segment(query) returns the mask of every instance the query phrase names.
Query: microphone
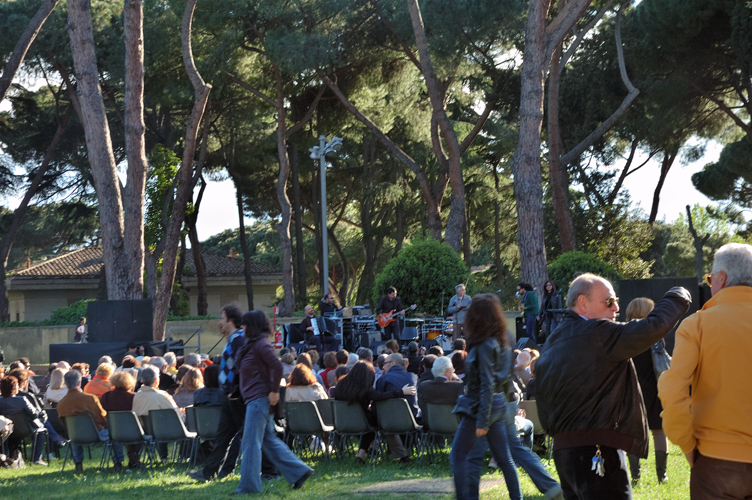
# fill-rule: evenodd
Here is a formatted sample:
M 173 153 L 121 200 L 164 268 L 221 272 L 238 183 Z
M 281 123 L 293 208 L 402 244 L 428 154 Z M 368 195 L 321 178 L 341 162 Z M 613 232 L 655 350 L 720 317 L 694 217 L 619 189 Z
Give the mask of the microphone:
M 496 294 L 501 293 L 502 289 L 500 289 L 495 292 Z

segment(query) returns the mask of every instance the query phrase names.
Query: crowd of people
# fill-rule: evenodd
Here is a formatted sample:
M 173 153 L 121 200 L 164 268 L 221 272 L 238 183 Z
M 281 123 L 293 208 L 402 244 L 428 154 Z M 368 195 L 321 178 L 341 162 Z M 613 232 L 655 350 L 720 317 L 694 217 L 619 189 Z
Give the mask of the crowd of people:
M 514 350 L 500 301 L 494 294 L 479 294 L 464 304 L 464 286 L 454 307 L 463 312 L 462 329 L 449 354 L 436 344 L 426 351 L 414 342 L 404 345 L 389 339 L 384 352 L 375 356 L 371 349 L 327 351 L 321 359 L 317 348 L 300 354 L 290 347 L 277 354 L 269 340 L 271 329 L 267 315 L 260 311 L 243 312 L 235 305 L 224 306 L 219 324 L 226 341 L 222 354 L 211 359 L 200 354 L 143 356 L 131 344 L 119 367 L 108 356 L 101 358 L 92 377 L 87 364 L 51 363 L 45 377 L 36 385 L 27 358 L 12 362 L 0 381 L 0 415 L 24 414 L 35 427 L 44 427 L 57 447 L 70 446 L 76 470 L 83 471 L 83 448 L 64 439 L 47 418 L 45 408 L 54 408 L 60 417 L 87 414 L 93 418 L 103 441 L 108 440 L 107 411 L 132 411 L 143 417 L 151 410 L 171 408 L 183 415 L 187 406 L 220 406 L 219 436 L 206 451 L 202 468 L 188 472 L 189 477 L 204 482 L 231 475 L 241 454 L 240 479 L 235 494 L 262 492 L 262 480 L 281 476 L 297 489 L 315 472 L 280 439 L 275 424 L 284 401 L 316 401 L 330 398 L 360 406 L 368 422 L 376 428 L 379 419 L 373 403 L 394 398 L 405 398 L 415 420 L 427 428 L 426 409 L 429 404 L 451 405 L 460 422 L 451 445 L 450 458 L 457 499 L 478 499 L 481 472 L 489 449 L 493 458 L 489 464 L 502 471 L 511 499 L 522 499 L 516 467 L 523 468 L 546 499 L 631 499 L 633 484 L 640 479 L 640 458 L 646 458 L 652 433 L 658 482 L 667 482 L 667 437 L 682 448 L 692 469 L 690 487 L 692 499 L 752 497 L 752 416 L 744 374 L 752 344 L 745 318 L 752 307 L 752 245 L 730 244 L 719 249 L 707 280 L 713 296 L 702 309 L 680 323 L 671 367 L 658 361 L 666 356 L 663 338 L 685 314 L 692 300 L 688 290 L 675 286 L 658 303 L 644 297 L 633 300 L 626 309 L 627 323 L 616 322 L 620 301 L 606 278 L 582 273 L 569 285 L 565 311 L 553 282 L 545 283 L 544 308 L 557 310 L 549 316 L 548 337 L 540 349 Z M 560 483 L 551 476 L 531 448 L 534 430 L 553 436 L 553 457 Z M 140 468 L 139 445 L 113 446 L 115 470 L 132 469 Z M 399 435 L 388 435 L 385 441 L 393 459 L 408 465 L 414 458 Z M 520 297 L 525 313 L 540 321 L 542 315 L 527 283 L 520 283 Z M 365 464 L 377 438 L 373 432 L 361 436 L 354 462 Z M 519 401 L 535 399 L 543 429 L 536 429 L 519 408 Z M 40 441 L 31 460 L 46 466 Z M 20 445 L 11 433 L 8 443 L 11 451 Z

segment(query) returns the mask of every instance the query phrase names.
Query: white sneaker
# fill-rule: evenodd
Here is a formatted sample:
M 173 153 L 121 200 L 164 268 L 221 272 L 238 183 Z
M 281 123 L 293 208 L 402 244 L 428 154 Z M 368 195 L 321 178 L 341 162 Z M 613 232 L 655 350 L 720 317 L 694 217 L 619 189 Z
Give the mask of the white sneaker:
M 54 454 L 50 453 L 48 456 L 48 460 L 51 461 L 57 460 L 58 459 Z

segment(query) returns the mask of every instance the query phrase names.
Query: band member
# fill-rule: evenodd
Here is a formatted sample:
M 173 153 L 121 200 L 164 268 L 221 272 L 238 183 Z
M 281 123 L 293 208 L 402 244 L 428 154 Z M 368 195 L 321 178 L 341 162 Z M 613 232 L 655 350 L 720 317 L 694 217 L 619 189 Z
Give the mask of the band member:
M 388 340 L 392 338 L 399 340 L 400 334 L 399 315 L 404 316 L 401 299 L 397 295 L 397 290 L 393 287 L 389 287 L 387 290 L 387 295 L 382 297 L 376 307 L 376 312 L 380 314 L 396 312 L 400 312 L 400 314 L 395 316 L 394 320 L 384 327 L 383 328 L 383 334 L 384 340 Z
M 466 310 L 469 306 L 471 301 L 471 297 L 465 294 L 466 289 L 464 285 L 460 284 L 455 287 L 456 295 L 451 298 L 448 307 L 447 312 L 453 316 L 453 338 L 457 339 L 464 336 L 464 326 Z
M 306 341 L 314 344 L 318 352 L 323 353 L 324 351 L 322 347 L 327 351 L 332 351 L 337 349 L 337 339 L 332 335 L 325 335 L 323 331 L 319 331 L 319 325 L 313 307 L 308 304 L 305 309 L 306 318 L 301 322 L 300 331 L 304 333 Z
M 333 295 L 331 293 L 327 293 L 324 297 L 319 304 L 319 309 L 322 316 L 326 313 L 335 313 L 342 310 L 344 308 L 335 304 Z

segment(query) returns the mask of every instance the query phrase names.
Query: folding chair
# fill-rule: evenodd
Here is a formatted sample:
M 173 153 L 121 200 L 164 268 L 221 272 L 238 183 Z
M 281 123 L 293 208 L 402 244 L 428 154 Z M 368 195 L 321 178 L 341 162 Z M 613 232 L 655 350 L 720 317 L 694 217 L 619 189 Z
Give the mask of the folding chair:
M 343 455 L 346 448 L 348 438 L 357 436 L 359 438 L 366 434 L 372 432 L 376 433 L 377 429 L 370 425 L 361 406 L 356 403 L 349 403 L 345 401 L 338 401 L 334 400 L 332 404 L 334 428 L 334 441 L 337 445 L 338 451 Z
M 66 452 L 61 470 L 61 474 L 64 470 L 68 456 L 71 452 L 72 444 L 83 446 L 97 445 L 103 443 L 99 435 L 98 428 L 93 418 L 88 414 L 77 415 L 65 417 L 64 421 L 70 443 L 66 448 Z M 103 468 L 104 460 L 104 453 L 100 462 L 100 473 Z
M 322 420 L 325 425 L 330 426 L 334 426 L 333 407 L 334 399 L 323 399 L 315 401 L 318 410 Z
M 452 413 L 454 406 L 446 404 L 435 404 L 427 403 L 423 417 L 428 429 L 424 428 L 424 448 L 429 456 L 429 460 L 433 458 L 433 452 L 435 448 L 434 437 L 448 439 L 450 443 L 457 431 L 460 419 L 456 414 Z
M 31 438 L 31 455 L 32 459 L 36 456 L 37 446 L 37 439 L 40 434 L 45 435 L 47 447 L 49 448 L 48 439 L 48 433 L 45 427 L 34 429 L 31 426 L 27 416 L 23 413 L 17 413 L 9 416 L 13 423 L 13 429 L 12 436 L 21 439 L 23 446 L 24 458 L 26 459 L 25 453 L 26 449 L 25 442 L 27 438 Z
M 110 437 L 110 441 L 105 444 L 104 457 L 103 457 L 105 468 L 108 464 L 111 457 L 114 465 L 114 453 L 112 447 L 113 443 L 124 445 L 132 445 L 139 444 L 143 445 L 140 454 L 147 456 L 149 466 L 153 465 L 153 457 L 152 440 L 151 436 L 145 434 L 137 415 L 133 412 L 125 411 L 115 411 L 107 413 L 108 426 Z
M 193 456 L 197 433 L 188 431 L 185 426 L 176 409 L 169 408 L 167 409 L 155 409 L 149 411 L 149 415 L 153 432 L 152 436 L 154 441 L 157 445 L 164 444 L 175 443 L 172 460 L 176 461 L 180 458 L 185 458 L 178 454 L 178 443 L 191 443 L 191 449 L 188 455 L 188 461 L 190 464 L 190 457 Z
M 190 408 L 195 425 L 195 431 L 197 434 L 197 441 L 192 458 L 194 467 L 198 458 L 199 440 L 210 441 L 216 440 L 219 435 L 219 426 L 221 410 L 221 406 L 204 406 L 202 407 L 186 407 L 186 418 L 188 421 L 188 409 Z
M 188 431 L 193 432 L 197 432 L 197 425 L 195 413 L 195 409 L 193 406 L 185 407 L 185 424 Z
M 296 442 L 299 454 L 303 454 L 309 446 L 313 446 L 312 455 L 315 455 L 318 442 L 324 443 L 324 450 L 325 462 L 328 462 L 329 456 L 328 435 L 334 430 L 333 426 L 325 425 L 318 410 L 316 403 L 312 401 L 293 401 L 286 404 L 286 417 L 289 434 L 292 438 L 291 447 L 294 452 L 296 448 Z
M 395 435 L 397 436 L 406 435 L 405 449 L 409 451 L 413 447 L 415 448 L 419 457 L 421 450 L 421 438 L 422 426 L 418 425 L 410 409 L 409 403 L 404 398 L 396 398 L 376 402 L 379 431 L 383 436 Z

